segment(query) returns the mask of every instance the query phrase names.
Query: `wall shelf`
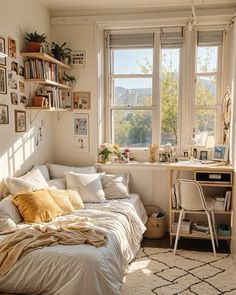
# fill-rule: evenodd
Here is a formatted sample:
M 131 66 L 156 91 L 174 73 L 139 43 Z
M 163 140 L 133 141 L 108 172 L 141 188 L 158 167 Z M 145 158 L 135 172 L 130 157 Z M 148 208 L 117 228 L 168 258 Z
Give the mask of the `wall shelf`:
M 38 84 L 48 86 L 58 87 L 59 88 L 66 89 L 70 90 L 70 87 L 64 84 L 63 84 L 56 82 L 46 79 L 25 79 L 25 82 L 37 83 Z
M 49 55 L 45 53 L 39 52 L 22 52 L 19 54 L 23 57 L 26 57 L 35 59 L 39 59 L 47 61 L 51 63 L 57 64 L 60 68 L 67 70 L 71 70 L 72 69 L 69 65 L 65 64 Z

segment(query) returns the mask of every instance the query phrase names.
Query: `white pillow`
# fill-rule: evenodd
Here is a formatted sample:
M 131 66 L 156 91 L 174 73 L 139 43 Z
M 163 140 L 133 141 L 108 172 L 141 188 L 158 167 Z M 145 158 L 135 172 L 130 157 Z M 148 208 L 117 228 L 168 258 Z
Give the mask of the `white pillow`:
M 46 181 L 41 172 L 37 169 L 33 169 L 24 175 L 20 177 L 10 177 L 4 178 L 4 182 L 10 194 L 14 195 L 23 190 L 32 189 L 43 189 L 48 187 L 48 185 Z
M 50 180 L 50 177 L 47 165 L 45 164 L 37 164 L 36 166 L 35 164 L 33 169 L 39 169 L 40 171 L 44 177 L 46 181 Z
M 101 180 L 101 176 L 99 173 L 87 174 L 80 174 L 72 172 L 65 172 L 65 174 L 67 189 L 71 189 L 77 191 L 80 195 L 83 202 L 100 202 L 105 201 L 105 196 L 104 192 L 102 188 Z
M 66 182 L 65 178 L 58 178 L 60 179 L 55 179 L 49 180 L 47 181 L 48 187 L 51 187 L 49 188 L 53 187 L 59 189 L 66 189 Z
M 114 199 L 125 198 L 129 197 L 129 189 L 128 185 L 129 181 L 129 175 L 128 173 L 126 174 L 116 174 L 118 175 L 108 174 L 102 175 L 101 182 L 102 180 L 102 186 L 105 193 L 105 197 L 108 199 Z
M 0 201 L 0 213 L 1 211 L 3 216 L 4 215 L 3 212 L 7 213 L 10 218 L 17 224 L 19 223 L 23 220 L 18 209 L 15 205 L 12 200 L 12 196 L 11 195 L 7 197 Z
M 52 179 L 64 178 L 65 177 L 64 173 L 67 172 L 83 173 L 84 174 L 97 173 L 97 167 L 93 166 L 83 167 L 72 167 L 68 166 L 60 165 L 55 164 L 47 163 L 47 166 L 49 170 L 49 173 Z

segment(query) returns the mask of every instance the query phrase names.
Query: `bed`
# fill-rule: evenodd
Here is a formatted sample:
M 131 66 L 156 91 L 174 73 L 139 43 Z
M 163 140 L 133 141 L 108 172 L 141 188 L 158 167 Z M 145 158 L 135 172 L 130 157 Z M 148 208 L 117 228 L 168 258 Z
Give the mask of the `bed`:
M 57 217 L 56 220 L 68 220 L 74 216 L 87 217 L 91 218 L 94 228 L 98 229 L 106 233 L 107 239 L 106 245 L 99 248 L 87 244 L 79 245 L 58 245 L 35 250 L 22 257 L 5 276 L 0 277 L 0 291 L 12 293 L 48 294 L 93 295 L 116 295 L 120 294 L 120 290 L 123 282 L 123 276 L 127 269 L 128 264 L 132 261 L 139 249 L 147 218 L 146 213 L 139 196 L 135 194 L 130 194 L 130 197 L 117 200 L 113 199 L 100 203 L 86 203 L 84 209 L 75 211 L 75 213 Z M 27 225 L 20 223 L 16 227 L 21 228 Z M 0 239 L 4 239 L 5 235 L 1 235 Z

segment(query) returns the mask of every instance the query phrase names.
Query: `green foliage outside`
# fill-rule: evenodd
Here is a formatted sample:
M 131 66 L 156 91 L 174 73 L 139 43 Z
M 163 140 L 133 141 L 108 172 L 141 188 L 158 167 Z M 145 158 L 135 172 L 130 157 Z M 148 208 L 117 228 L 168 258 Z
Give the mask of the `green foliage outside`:
M 177 125 L 178 103 L 178 95 L 179 91 L 178 87 L 179 79 L 179 74 L 178 69 L 172 64 L 172 59 L 167 57 L 162 51 L 161 74 L 161 140 L 162 144 L 171 141 L 172 144 L 177 144 Z M 128 146 L 146 146 L 152 142 L 152 111 L 137 110 L 133 111 L 116 110 L 113 111 L 114 129 L 114 142 L 119 144 L 121 147 Z M 216 82 L 213 77 L 207 77 L 196 80 L 196 106 L 198 105 L 202 106 L 215 104 L 215 92 Z M 195 128 L 196 132 L 209 131 L 213 132 L 215 121 L 215 111 L 211 109 L 199 109 L 196 111 L 195 124 Z M 202 60 L 198 59 L 198 63 L 200 63 L 201 72 L 208 73 L 210 64 L 211 53 L 211 48 L 207 48 L 205 58 Z M 146 74 L 152 72 L 152 65 L 146 60 L 145 64 L 139 64 L 142 73 Z M 144 97 L 144 105 L 150 105 L 151 97 Z M 143 88 L 141 84 L 139 88 Z

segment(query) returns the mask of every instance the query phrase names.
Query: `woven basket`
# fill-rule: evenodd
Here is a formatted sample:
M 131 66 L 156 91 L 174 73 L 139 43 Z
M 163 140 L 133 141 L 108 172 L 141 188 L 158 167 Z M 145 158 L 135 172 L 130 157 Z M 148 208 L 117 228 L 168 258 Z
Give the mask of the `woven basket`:
M 145 238 L 152 239 L 158 239 L 164 237 L 165 233 L 165 215 L 163 211 L 157 206 L 151 205 L 147 206 L 145 206 L 148 218 L 146 225 L 147 230 L 145 231 L 144 236 Z M 163 214 L 163 216 L 159 217 L 152 217 L 152 214 L 155 213 L 159 213 L 162 212 Z

